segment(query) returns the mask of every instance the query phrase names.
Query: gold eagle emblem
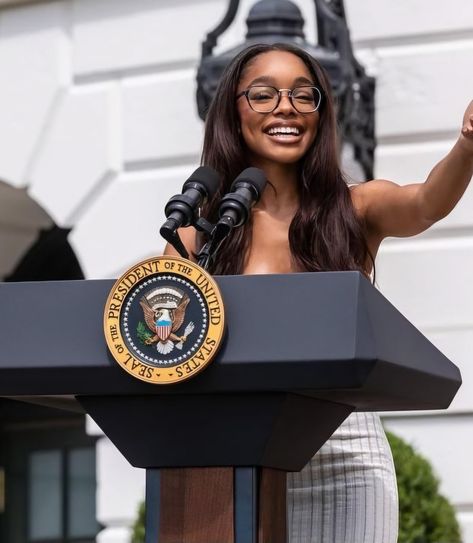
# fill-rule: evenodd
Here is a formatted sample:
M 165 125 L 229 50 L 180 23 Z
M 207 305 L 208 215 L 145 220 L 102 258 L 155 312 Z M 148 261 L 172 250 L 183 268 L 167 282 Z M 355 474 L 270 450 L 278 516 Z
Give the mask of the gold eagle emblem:
M 189 296 L 180 289 L 173 287 L 162 287 L 153 290 L 141 298 L 140 303 L 143 310 L 145 322 L 152 334 L 145 339 L 146 345 L 151 345 L 155 344 L 159 353 L 164 354 L 170 353 L 174 348 L 182 349 L 183 345 L 187 338 L 194 329 L 194 322 L 189 322 L 185 329 L 184 334 L 179 336 L 176 334 L 184 322 L 186 309 L 190 300 Z

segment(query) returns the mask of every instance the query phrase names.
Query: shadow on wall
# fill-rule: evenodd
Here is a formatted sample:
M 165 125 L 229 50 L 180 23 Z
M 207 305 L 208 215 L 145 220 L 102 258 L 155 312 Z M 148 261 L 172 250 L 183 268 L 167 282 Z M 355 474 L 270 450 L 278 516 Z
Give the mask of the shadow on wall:
M 13 187 L 0 181 L 0 280 L 9 281 L 35 281 L 83 279 L 84 276 L 77 258 L 68 241 L 68 235 L 71 230 L 58 227 L 44 210 L 27 194 L 26 190 Z
M 28 250 L 10 275 L 5 277 L 5 281 L 17 282 L 22 281 L 44 281 L 85 279 L 76 256 L 69 243 L 67 238 L 70 230 L 53 226 L 52 228 L 40 232 L 38 238 Z

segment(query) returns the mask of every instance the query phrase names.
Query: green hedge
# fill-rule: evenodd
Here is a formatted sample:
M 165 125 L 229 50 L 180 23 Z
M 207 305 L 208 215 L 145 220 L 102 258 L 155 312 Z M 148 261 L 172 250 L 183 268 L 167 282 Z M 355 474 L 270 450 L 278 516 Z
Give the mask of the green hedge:
M 145 543 L 145 505 L 143 501 L 139 506 L 138 511 L 138 516 L 135 522 L 133 529 L 132 543 Z
M 387 436 L 392 449 L 398 484 L 400 516 L 399 536 L 398 543 L 461 543 L 460 529 L 455 517 L 453 508 L 447 500 L 438 493 L 439 484 L 428 461 L 414 451 L 414 449 L 400 438 L 387 431 Z M 134 527 L 132 543 L 144 543 L 145 537 L 144 523 L 145 519 L 145 510 L 143 502 L 139 507 L 138 517 Z
M 426 459 L 414 451 L 412 447 L 394 434 L 387 432 L 387 436 L 392 450 L 398 483 L 400 517 L 399 522 L 399 536 L 398 543 L 461 543 L 460 529 L 452 506 L 438 491 L 439 483 L 433 472 L 432 467 Z

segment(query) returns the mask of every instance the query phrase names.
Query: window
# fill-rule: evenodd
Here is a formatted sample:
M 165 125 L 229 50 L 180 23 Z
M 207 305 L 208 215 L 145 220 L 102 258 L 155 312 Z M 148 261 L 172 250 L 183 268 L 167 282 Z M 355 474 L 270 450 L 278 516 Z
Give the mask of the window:
M 96 437 L 88 436 L 85 431 L 85 416 L 9 400 L 0 400 L 0 469 L 4 467 L 4 511 L 0 513 L 0 543 L 95 543 L 95 538 L 101 527 L 95 519 L 96 470 L 95 451 Z
M 95 517 L 95 450 L 91 447 L 43 450 L 30 452 L 28 463 L 27 488 L 28 501 L 27 514 L 27 543 L 64 543 L 94 540 L 98 527 Z

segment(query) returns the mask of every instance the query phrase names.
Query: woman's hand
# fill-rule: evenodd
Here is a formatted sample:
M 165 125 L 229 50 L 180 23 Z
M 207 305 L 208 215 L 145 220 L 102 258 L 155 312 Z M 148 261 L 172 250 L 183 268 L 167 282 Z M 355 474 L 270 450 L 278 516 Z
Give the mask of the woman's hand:
M 464 149 L 473 154 L 473 102 L 472 100 L 466 109 L 463 119 L 463 124 L 460 137 L 460 142 Z

